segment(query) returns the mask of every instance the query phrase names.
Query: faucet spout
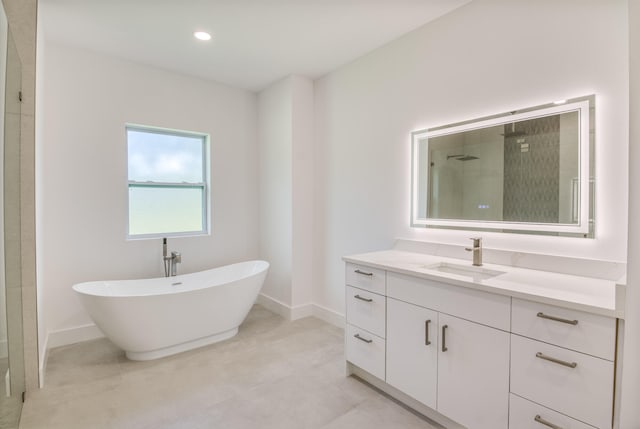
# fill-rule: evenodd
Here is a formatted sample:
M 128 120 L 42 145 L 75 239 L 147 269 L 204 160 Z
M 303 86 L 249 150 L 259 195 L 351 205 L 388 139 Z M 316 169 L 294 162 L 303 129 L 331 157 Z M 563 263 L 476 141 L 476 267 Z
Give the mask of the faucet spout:
M 171 253 L 171 276 L 176 276 L 177 274 L 177 264 L 182 262 L 181 261 L 181 255 L 179 252 L 173 251 Z
M 473 258 L 472 265 L 477 266 L 482 266 L 482 238 L 478 237 L 474 238 L 470 238 L 473 242 L 473 248 L 465 248 L 466 251 L 472 252 Z

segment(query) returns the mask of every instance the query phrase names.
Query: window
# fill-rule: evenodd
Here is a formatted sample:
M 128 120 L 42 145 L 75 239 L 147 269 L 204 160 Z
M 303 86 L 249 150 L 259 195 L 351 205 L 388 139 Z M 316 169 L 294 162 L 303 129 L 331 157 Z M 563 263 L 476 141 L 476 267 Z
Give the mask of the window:
M 207 184 L 207 146 L 208 136 L 189 132 L 163 130 L 138 126 L 126 126 L 128 154 L 128 191 L 129 195 L 128 214 L 128 238 L 145 238 L 204 234 L 208 233 Z

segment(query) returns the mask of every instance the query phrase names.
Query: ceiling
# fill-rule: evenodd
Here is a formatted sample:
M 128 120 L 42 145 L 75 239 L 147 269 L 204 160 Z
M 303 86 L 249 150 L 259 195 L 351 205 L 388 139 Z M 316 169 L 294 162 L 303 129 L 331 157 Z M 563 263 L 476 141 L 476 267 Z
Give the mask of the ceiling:
M 46 40 L 86 48 L 161 68 L 256 91 L 290 74 L 298 74 L 315 79 L 465 4 L 471 0 L 111 0 L 40 0 L 38 14 Z M 207 42 L 197 41 L 192 34 L 197 30 L 209 31 L 214 38 Z

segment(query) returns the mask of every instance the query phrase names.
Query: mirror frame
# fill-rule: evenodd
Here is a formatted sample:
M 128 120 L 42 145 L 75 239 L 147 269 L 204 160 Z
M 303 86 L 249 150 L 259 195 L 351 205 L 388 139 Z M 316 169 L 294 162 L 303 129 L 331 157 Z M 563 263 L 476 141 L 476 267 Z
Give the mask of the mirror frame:
M 426 227 L 483 230 L 494 231 L 540 233 L 564 233 L 586 237 L 592 230 L 589 217 L 590 209 L 590 157 L 591 147 L 590 124 L 590 108 L 595 108 L 595 96 L 592 95 L 559 102 L 551 103 L 482 118 L 415 131 L 411 133 L 411 142 L 412 146 L 411 157 L 411 227 Z M 424 191 L 424 186 L 420 187 L 419 176 L 420 144 L 427 138 L 426 164 L 430 163 L 427 139 L 435 137 L 499 125 L 509 124 L 516 121 L 531 119 L 575 111 L 579 114 L 578 126 L 579 148 L 578 174 L 579 182 L 577 223 L 566 224 L 558 223 L 513 222 L 497 221 L 453 219 L 437 219 L 427 217 L 428 208 L 423 217 L 418 214 L 418 194 L 420 190 Z M 428 174 L 425 183 L 429 186 Z

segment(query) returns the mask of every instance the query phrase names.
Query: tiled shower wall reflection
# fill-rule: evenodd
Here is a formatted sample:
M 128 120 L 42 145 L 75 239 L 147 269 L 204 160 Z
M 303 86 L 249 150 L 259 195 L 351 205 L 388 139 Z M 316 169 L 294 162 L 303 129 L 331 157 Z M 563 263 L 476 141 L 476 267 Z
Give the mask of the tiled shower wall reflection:
M 560 115 L 545 117 L 519 122 L 514 125 L 510 124 L 504 126 L 504 171 L 503 220 L 508 221 L 555 223 L 559 221 L 559 187 L 560 165 Z

